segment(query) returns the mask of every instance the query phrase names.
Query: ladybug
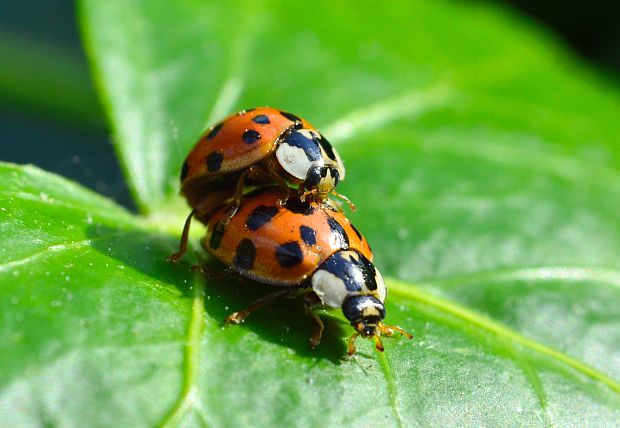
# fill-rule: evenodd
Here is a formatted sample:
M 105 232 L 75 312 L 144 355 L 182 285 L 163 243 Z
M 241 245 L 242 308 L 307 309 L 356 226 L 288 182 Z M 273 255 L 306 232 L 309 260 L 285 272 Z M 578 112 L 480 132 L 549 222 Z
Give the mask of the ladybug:
M 299 198 L 323 202 L 330 193 L 344 199 L 353 210 L 355 206 L 345 197 L 335 192 L 335 188 L 345 177 L 345 169 L 339 154 L 319 131 L 304 119 L 290 113 L 270 107 L 261 107 L 242 111 L 228 117 L 212 127 L 201 137 L 184 162 L 181 173 L 181 192 L 193 209 L 185 223 L 179 251 L 168 258 L 175 262 L 185 253 L 191 218 L 195 216 L 204 222 L 213 210 L 223 204 L 231 206 L 223 222 L 229 221 L 237 212 L 245 185 L 269 184 L 274 183 L 289 191 L 289 183 L 298 185 Z M 285 202 L 289 196 L 288 191 L 280 202 Z
M 347 343 L 349 355 L 355 353 L 355 339 L 359 336 L 373 338 L 377 349 L 383 351 L 380 335 L 392 336 L 397 331 L 411 338 L 401 327 L 384 325 L 386 288 L 381 275 L 372 262 L 373 254 L 367 241 L 342 213 L 328 206 L 291 197 L 283 206 L 279 204 L 286 191 L 274 186 L 259 189 L 244 196 L 237 215 L 224 225 L 227 211 L 223 206 L 213 214 L 208 221 L 206 234 L 201 241 L 203 248 L 214 257 L 230 267 L 231 271 L 256 281 L 276 286 L 278 290 L 256 301 L 246 309 L 229 315 L 225 321 L 237 324 L 243 322 L 249 314 L 277 298 L 303 296 L 306 311 L 317 327 L 310 340 L 311 347 L 319 345 L 323 329 L 323 323 L 314 310 L 321 307 L 342 309 L 344 315 L 356 330 Z

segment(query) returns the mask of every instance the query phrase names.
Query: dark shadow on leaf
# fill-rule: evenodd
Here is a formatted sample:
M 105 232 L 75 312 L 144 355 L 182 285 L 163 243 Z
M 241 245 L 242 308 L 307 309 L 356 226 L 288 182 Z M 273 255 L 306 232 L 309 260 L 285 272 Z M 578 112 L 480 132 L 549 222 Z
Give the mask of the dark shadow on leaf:
M 309 344 L 309 339 L 314 330 L 315 326 L 305 314 L 301 298 L 289 299 L 281 299 L 254 313 L 242 325 L 226 325 L 223 321 L 231 312 L 244 309 L 257 299 L 274 291 L 274 287 L 269 286 L 248 280 L 226 279 L 216 281 L 210 280 L 206 286 L 206 308 L 209 314 L 218 320 L 222 320 L 221 325 L 227 329 L 249 329 L 265 340 L 289 347 L 299 354 L 311 358 L 319 358 L 328 359 L 338 364 L 346 353 L 346 348 L 342 339 L 348 334 L 346 330 L 342 328 L 345 323 L 324 314 L 320 314 L 325 324 L 325 328 L 320 346 L 313 350 Z M 218 303 L 209 305 L 209 296 Z M 219 264 L 211 263 L 208 265 L 223 267 Z
M 274 291 L 275 287 L 240 278 L 231 277 L 222 279 L 205 279 L 205 310 L 213 318 L 221 321 L 223 326 L 228 329 L 249 329 L 265 340 L 279 345 L 288 347 L 298 354 L 312 359 L 317 358 L 330 360 L 338 365 L 346 354 L 346 347 L 343 338 L 352 333 L 343 321 L 321 314 L 325 327 L 321 343 L 314 351 L 310 346 L 308 341 L 315 327 L 305 313 L 300 299 L 281 299 L 254 313 L 241 325 L 225 326 L 223 321 L 229 313 L 244 309 L 257 299 Z M 204 253 L 189 252 L 182 260 L 174 264 L 168 263 L 165 258 L 176 250 L 178 245 L 178 240 L 167 235 L 133 229 L 121 230 L 102 225 L 91 225 L 86 232 L 93 248 L 109 257 L 150 277 L 156 282 L 162 285 L 172 284 L 181 294 L 182 298 L 190 299 L 194 297 L 193 285 L 198 274 L 190 270 L 193 263 L 206 263 L 209 268 L 215 270 L 222 270 L 226 267 Z

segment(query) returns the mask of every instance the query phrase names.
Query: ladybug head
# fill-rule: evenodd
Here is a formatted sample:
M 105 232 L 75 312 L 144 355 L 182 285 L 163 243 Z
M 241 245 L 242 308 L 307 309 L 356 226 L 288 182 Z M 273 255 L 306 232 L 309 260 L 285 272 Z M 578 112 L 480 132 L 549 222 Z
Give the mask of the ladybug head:
M 345 171 L 340 157 L 328 141 L 316 130 L 304 128 L 299 128 L 287 133 L 278 144 L 276 151 L 276 158 L 281 167 L 295 180 L 304 184 L 304 188 L 314 195 L 314 199 L 319 202 L 323 201 L 344 177 Z
M 319 201 L 326 199 L 327 195 L 339 184 L 340 176 L 338 169 L 333 166 L 317 165 L 310 168 L 307 173 L 304 186 L 315 193 L 315 198 Z
M 359 336 L 373 339 L 377 350 L 383 352 L 384 348 L 381 338 L 381 333 L 392 335 L 394 329 L 402 332 L 411 338 L 410 334 L 396 326 L 386 326 L 382 321 L 385 317 L 385 308 L 383 303 L 373 296 L 370 295 L 352 296 L 344 302 L 342 309 L 345 316 L 351 323 L 356 331 L 350 338 L 348 342 L 348 354 L 352 355 L 356 352 L 355 339 Z
M 381 322 L 385 317 L 385 308 L 382 302 L 373 296 L 369 295 L 354 296 L 347 299 L 342 306 L 342 310 L 345 316 L 361 336 L 366 337 L 372 337 L 376 336 Z

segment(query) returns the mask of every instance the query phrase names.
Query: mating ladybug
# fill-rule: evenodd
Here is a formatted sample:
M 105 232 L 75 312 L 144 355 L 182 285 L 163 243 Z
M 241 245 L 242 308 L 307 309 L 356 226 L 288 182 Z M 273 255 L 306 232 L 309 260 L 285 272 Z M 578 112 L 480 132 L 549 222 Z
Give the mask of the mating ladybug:
M 229 222 L 223 224 L 227 212 L 226 207 L 219 208 L 208 220 L 208 230 L 201 243 L 206 251 L 241 275 L 254 280 L 276 286 L 280 289 L 256 301 L 245 310 L 231 314 L 226 321 L 232 323 L 242 323 L 250 313 L 279 297 L 292 297 L 304 295 L 305 310 L 318 326 L 310 341 L 313 348 L 319 344 L 324 324 L 314 311 L 317 307 L 340 308 L 357 332 L 349 340 L 349 355 L 355 352 L 354 340 L 360 335 L 373 338 L 377 349 L 383 351 L 380 335 L 392 336 L 395 330 L 411 338 L 410 334 L 399 327 L 384 325 L 386 289 L 381 275 L 372 263 L 372 252 L 366 240 L 342 213 L 324 205 L 302 201 L 291 197 L 283 206 L 278 203 L 287 193 L 275 186 L 257 190 L 244 196 L 238 212 Z
M 212 211 L 226 202 L 230 207 L 224 219 L 225 224 L 236 214 L 246 185 L 254 185 L 275 183 L 287 191 L 282 198 L 282 203 L 289 198 L 289 182 L 298 186 L 298 197 L 321 202 L 331 193 L 343 199 L 354 209 L 349 200 L 333 191 L 339 182 L 345 178 L 345 170 L 340 156 L 323 135 L 305 120 L 290 113 L 268 107 L 263 107 L 242 111 L 225 119 L 208 130 L 200 139 L 183 164 L 181 175 L 181 192 L 193 209 L 186 222 L 179 252 L 169 258 L 174 262 L 185 253 L 191 217 L 195 216 L 204 222 Z

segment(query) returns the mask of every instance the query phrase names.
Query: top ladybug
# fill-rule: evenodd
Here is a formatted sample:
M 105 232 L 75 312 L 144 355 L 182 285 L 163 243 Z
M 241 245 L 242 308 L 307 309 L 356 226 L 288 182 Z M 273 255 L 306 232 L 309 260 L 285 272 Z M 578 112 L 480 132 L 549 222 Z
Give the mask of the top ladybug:
M 260 185 L 274 183 L 287 190 L 287 196 L 293 191 L 288 184 L 297 185 L 297 196 L 303 200 L 309 199 L 316 202 L 324 202 L 330 193 L 343 199 L 354 209 L 353 204 L 345 197 L 335 192 L 335 188 L 345 177 L 345 170 L 341 158 L 324 136 L 307 121 L 295 115 L 271 107 L 262 107 L 242 111 L 225 119 L 208 130 L 199 140 L 184 162 L 181 174 L 181 192 L 193 209 L 186 222 L 179 252 L 172 255 L 169 259 L 175 261 L 185 253 L 190 222 L 193 215 L 205 223 L 212 212 L 225 202 L 232 205 L 222 223 L 227 224 L 237 211 L 246 185 Z

